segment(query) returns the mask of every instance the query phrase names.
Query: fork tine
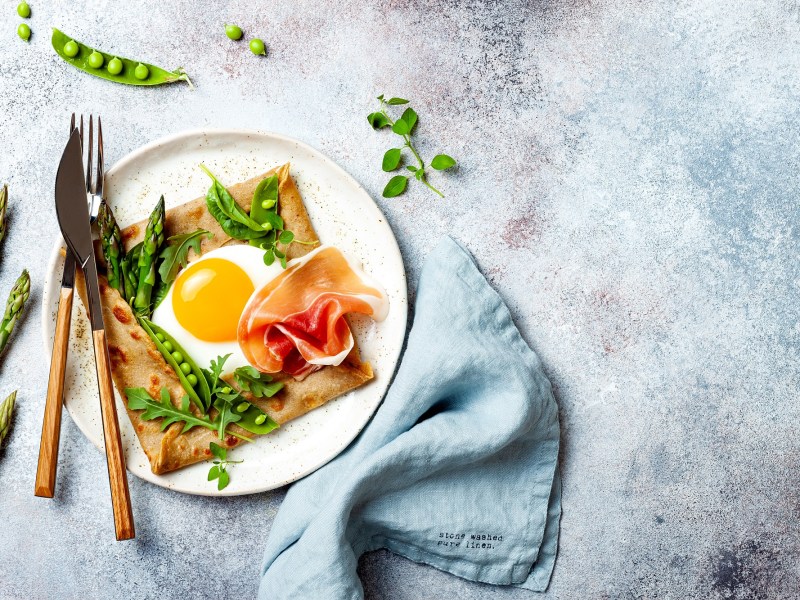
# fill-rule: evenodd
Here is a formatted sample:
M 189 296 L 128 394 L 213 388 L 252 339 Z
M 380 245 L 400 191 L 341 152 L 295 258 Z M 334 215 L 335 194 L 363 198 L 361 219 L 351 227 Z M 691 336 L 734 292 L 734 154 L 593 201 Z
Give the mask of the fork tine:
M 98 131 L 97 166 L 95 186 L 95 194 L 102 199 L 103 194 L 104 172 L 104 156 L 103 143 L 101 119 L 98 115 Z
M 70 134 L 72 133 L 75 128 L 75 124 L 76 120 L 75 113 L 73 112 L 71 117 L 70 124 Z
M 84 129 L 83 116 L 81 113 L 80 120 L 80 134 L 81 146 L 83 149 L 84 137 Z
M 86 175 L 87 192 L 93 193 L 94 189 L 92 178 L 93 147 L 93 116 L 90 114 L 88 132 L 88 153 Z

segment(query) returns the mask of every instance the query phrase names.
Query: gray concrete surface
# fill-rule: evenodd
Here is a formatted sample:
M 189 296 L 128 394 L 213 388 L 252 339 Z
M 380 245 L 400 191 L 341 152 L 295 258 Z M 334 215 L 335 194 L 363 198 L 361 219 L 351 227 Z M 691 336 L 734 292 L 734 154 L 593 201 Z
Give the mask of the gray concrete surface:
M 11 185 L 10 232 L 2 247 L 0 290 L 3 295 L 24 265 L 35 283 L 30 311 L 0 369 L 0 393 L 21 388 L 12 440 L 0 456 L 0 598 L 236 598 L 253 596 L 262 547 L 283 491 L 233 499 L 189 498 L 132 479 L 139 537 L 122 545 L 112 541 L 104 459 L 65 418 L 57 502 L 34 499 L 32 492 L 46 375 L 38 315 L 46 252 L 57 229 L 51 206 L 54 171 L 69 111 L 103 113 L 110 162 L 158 136 L 194 127 L 252 127 L 285 133 L 314 145 L 349 171 L 377 198 L 400 240 L 412 287 L 431 242 L 445 231 L 464 241 L 511 308 L 525 337 L 540 354 L 556 387 L 562 414 L 564 491 L 561 552 L 547 598 L 796 598 L 800 589 L 798 352 L 800 348 L 797 191 L 800 168 L 800 4 L 797 0 L 641 2 L 627 0 L 510 2 L 219 2 L 30 2 L 33 9 L 31 45 L 16 39 L 15 2 L 5 2 L 0 23 L 0 173 Z M 402 199 L 382 200 L 381 157 L 390 137 L 371 132 L 364 118 L 381 92 L 409 97 L 420 115 L 419 144 L 426 157 L 445 150 L 461 161 L 457 172 L 431 177 L 448 195 L 441 201 L 417 185 Z M 51 25 L 107 50 L 189 69 L 198 90 L 178 86 L 151 90 L 120 87 L 83 75 L 62 63 L 48 46 Z M 362 559 L 359 570 L 370 599 L 525 598 L 530 592 L 479 586 L 379 551 Z M 258 60 L 221 32 L 226 20 L 266 39 L 271 56 Z

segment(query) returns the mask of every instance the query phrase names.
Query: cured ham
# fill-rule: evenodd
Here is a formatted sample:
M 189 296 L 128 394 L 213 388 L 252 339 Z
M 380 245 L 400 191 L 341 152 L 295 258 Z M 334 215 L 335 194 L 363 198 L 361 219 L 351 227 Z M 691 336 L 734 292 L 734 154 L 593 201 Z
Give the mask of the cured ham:
M 239 345 L 249 363 L 261 371 L 269 373 L 285 372 L 299 379 L 324 366 L 341 364 L 354 346 L 353 335 L 344 316 L 349 313 L 367 314 L 377 321 L 383 320 L 388 312 L 388 299 L 381 286 L 352 264 L 339 249 L 329 246 L 322 246 L 305 256 L 289 263 L 286 270 L 253 294 L 239 320 L 237 336 Z

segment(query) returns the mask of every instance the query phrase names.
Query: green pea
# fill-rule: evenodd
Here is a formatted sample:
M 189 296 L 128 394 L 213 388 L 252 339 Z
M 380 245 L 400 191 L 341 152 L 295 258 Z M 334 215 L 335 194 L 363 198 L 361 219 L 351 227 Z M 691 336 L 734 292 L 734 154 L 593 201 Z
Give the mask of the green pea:
M 266 200 L 262 201 L 261 206 L 262 208 L 266 210 L 270 209 L 275 206 L 276 203 L 275 200 L 269 199 L 271 200 Z
M 255 417 L 254 421 L 256 425 L 261 425 L 265 422 L 267 417 L 266 414 L 261 414 Z
M 64 45 L 63 50 L 64 54 L 70 57 L 75 57 L 79 52 L 79 46 L 74 40 L 70 40 Z
M 29 18 L 31 14 L 31 10 L 29 4 L 26 1 L 20 2 L 17 8 L 18 15 L 23 18 Z
M 265 44 L 261 39 L 257 38 L 253 38 L 249 43 L 249 47 L 251 51 L 255 55 L 266 55 Z
M 155 334 L 156 338 L 161 342 L 163 342 L 165 341 L 165 337 L 163 333 L 159 332 Z
M 225 30 L 226 34 L 229 39 L 236 41 L 241 40 L 243 33 L 241 28 L 234 24 L 225 24 Z
M 231 389 L 230 387 L 226 386 L 222 388 L 221 391 L 224 394 L 230 394 L 232 390 Z
M 186 375 L 186 379 L 188 382 L 192 387 L 196 386 L 198 382 L 198 378 L 192 373 L 190 373 Z
M 102 54 L 95 50 L 89 55 L 87 62 L 89 66 L 95 69 L 98 69 L 102 67 L 104 62 L 104 58 Z
M 136 67 L 134 72 L 134 76 L 139 80 L 146 80 L 149 76 L 150 72 L 147 66 L 141 63 L 139 63 Z
M 18 27 L 17 32 L 19 37 L 24 41 L 28 41 L 31 35 L 31 30 L 29 26 L 25 23 L 21 23 Z
M 174 348 L 171 342 L 167 340 L 163 342 L 163 345 L 166 351 L 172 353 L 172 352 Z
M 171 355 L 176 362 L 180 365 L 180 363 L 184 362 L 184 358 L 181 352 L 177 351 L 173 351 L 175 352 L 171 352 Z
M 250 406 L 250 402 L 240 402 L 236 407 L 236 411 L 240 413 L 247 411 Z
M 190 374 L 192 369 L 190 364 L 186 362 L 182 362 L 179 366 L 180 370 L 182 371 L 184 375 L 186 375 Z
M 108 62 L 107 68 L 108 72 L 114 75 L 118 75 L 122 72 L 123 68 L 123 63 L 119 58 L 115 57 Z
M 262 223 L 262 227 L 265 231 L 269 231 L 272 230 L 273 227 L 271 223 L 265 222 L 266 223 Z

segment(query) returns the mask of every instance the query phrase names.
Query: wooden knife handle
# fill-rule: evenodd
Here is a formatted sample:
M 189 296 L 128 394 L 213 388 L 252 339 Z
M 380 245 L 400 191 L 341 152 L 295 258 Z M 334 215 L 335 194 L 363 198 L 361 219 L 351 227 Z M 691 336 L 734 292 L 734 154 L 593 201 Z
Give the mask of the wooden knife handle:
M 63 396 L 64 378 L 74 290 L 62 287 L 58 306 L 51 364 L 42 429 L 38 462 L 35 484 L 35 496 L 52 498 L 54 494 L 58 457 Z
M 109 356 L 106 341 L 105 330 L 93 330 L 93 338 L 100 397 L 106 454 L 117 541 L 135 538 L 135 531 L 120 431 L 114 395 Z

